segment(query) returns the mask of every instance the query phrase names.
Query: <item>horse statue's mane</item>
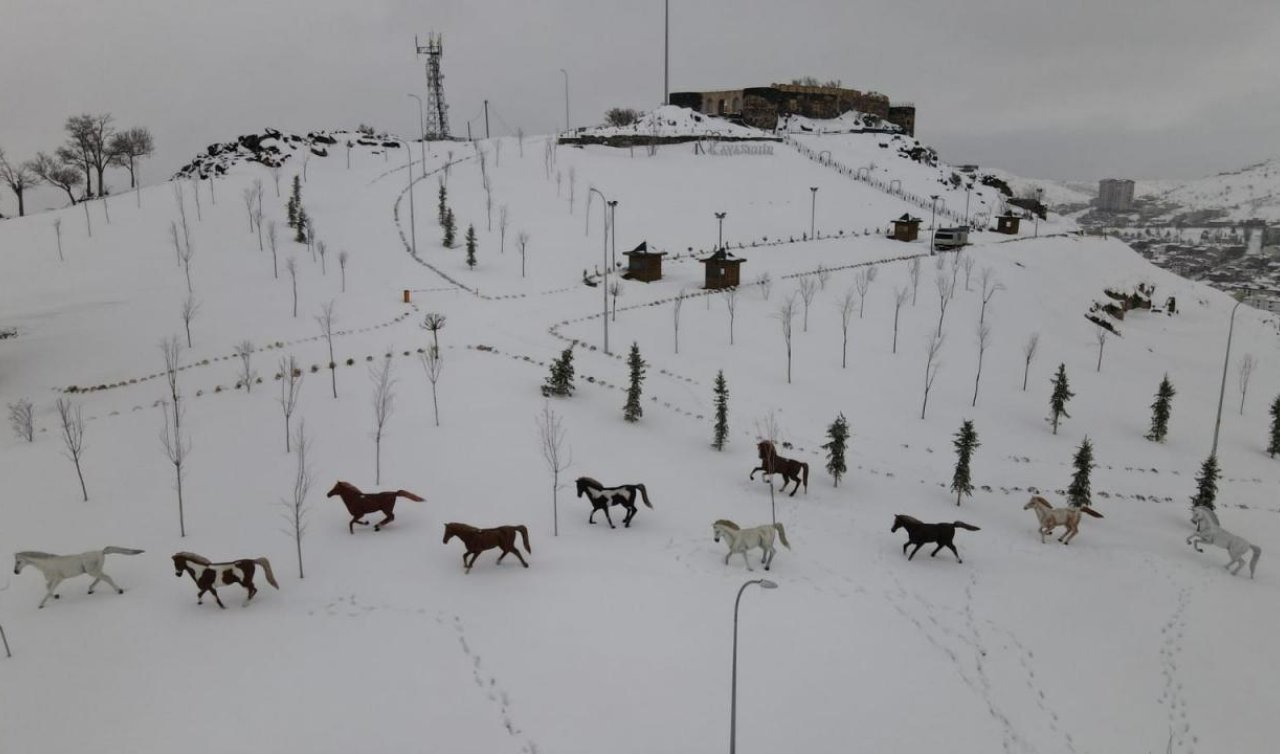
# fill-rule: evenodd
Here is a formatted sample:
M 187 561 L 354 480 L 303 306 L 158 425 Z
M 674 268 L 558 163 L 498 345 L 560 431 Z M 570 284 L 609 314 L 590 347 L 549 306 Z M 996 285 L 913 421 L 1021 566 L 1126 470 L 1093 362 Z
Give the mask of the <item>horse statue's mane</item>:
M 758 442 L 757 447 L 760 459 L 763 459 L 769 456 L 776 456 L 776 448 L 774 444 L 771 440 L 766 439 Z
M 336 490 L 344 490 L 359 494 L 360 490 L 350 483 L 345 481 L 340 480 L 335 483 L 334 488 Z
M 734 522 L 727 519 L 719 519 L 713 523 L 713 527 L 720 526 L 731 529 L 736 531 L 742 529 Z
M 23 551 L 14 553 L 16 558 L 44 558 L 57 557 L 55 554 L 39 551 Z
M 212 561 L 198 554 L 186 551 L 182 551 L 174 554 L 174 558 L 180 558 L 203 565 L 211 565 Z
M 585 484 L 591 486 L 593 486 L 598 489 L 603 489 L 604 485 L 594 478 L 586 476 L 581 476 L 575 481 L 579 484 Z
M 921 524 L 922 522 L 914 517 L 906 514 L 895 514 L 896 519 L 914 524 Z
M 1030 504 L 1043 505 L 1049 508 L 1053 508 L 1053 506 L 1048 500 L 1041 496 L 1037 495 L 1033 495 L 1029 501 Z
M 477 527 L 472 526 L 468 524 L 457 522 L 450 522 L 445 524 L 446 531 L 452 530 L 471 531 L 480 531 Z

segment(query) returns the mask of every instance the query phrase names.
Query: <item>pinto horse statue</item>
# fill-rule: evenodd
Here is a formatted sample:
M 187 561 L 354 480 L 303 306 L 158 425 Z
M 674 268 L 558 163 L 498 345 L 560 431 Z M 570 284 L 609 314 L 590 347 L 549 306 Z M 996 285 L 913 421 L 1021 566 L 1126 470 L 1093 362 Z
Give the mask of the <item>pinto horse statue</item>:
M 794 496 L 803 482 L 806 492 L 809 466 L 806 462 L 798 461 L 777 455 L 773 442 L 764 439 L 757 444 L 758 454 L 761 465 L 752 470 L 749 478 L 754 480 L 754 474 L 759 471 L 767 476 L 777 473 L 783 474 L 784 483 L 781 489 L 785 493 L 787 483 L 795 483 L 789 496 Z
M 463 558 L 464 572 L 468 574 L 479 554 L 486 550 L 500 548 L 502 552 L 495 562 L 500 563 L 507 554 L 514 554 L 525 568 L 530 567 L 520 553 L 516 543 L 516 533 L 520 534 L 526 551 L 531 554 L 527 528 L 522 525 L 505 526 L 483 529 L 462 523 L 453 522 L 445 524 L 443 543 L 447 544 L 455 536 L 461 540 L 466 548 Z
M 15 562 L 14 573 L 19 574 L 25 566 L 30 565 L 41 571 L 46 581 L 46 594 L 38 606 L 42 609 L 49 598 L 59 599 L 56 589 L 63 580 L 84 574 L 93 576 L 94 580 L 88 588 L 88 594 L 93 594 L 95 586 L 101 581 L 105 581 L 121 595 L 124 591 L 103 570 L 106 554 L 138 555 L 144 550 L 109 546 L 97 551 L 91 551 L 70 555 L 58 555 L 36 551 L 24 551 L 15 553 Z
M 1261 554 L 1261 548 L 1236 535 L 1221 528 L 1217 523 L 1212 510 L 1204 506 L 1195 506 L 1193 510 L 1192 519 L 1197 528 L 1195 533 L 1191 534 L 1186 541 L 1195 548 L 1197 552 L 1203 552 L 1198 545 L 1203 544 L 1215 545 L 1226 549 L 1230 557 L 1226 567 L 1235 576 L 1245 564 L 1244 558 L 1251 550 L 1252 556 L 1249 563 L 1250 571 L 1250 579 L 1254 577 L 1255 569 Z
M 909 562 L 925 543 L 936 543 L 937 547 L 929 556 L 934 557 L 944 547 L 950 549 L 956 557 L 958 563 L 963 563 L 953 543 L 956 529 L 960 528 L 972 531 L 979 531 L 980 527 L 974 526 L 961 521 L 956 521 L 949 523 L 924 523 L 909 515 L 896 514 L 890 532 L 895 532 L 900 528 L 906 528 L 909 540 L 903 544 L 903 553 L 906 554 L 907 547 L 914 543 L 915 547 L 908 556 Z
M 416 502 L 425 501 L 422 497 L 404 490 L 363 493 L 353 485 L 344 481 L 338 481 L 328 493 L 327 497 L 340 496 L 352 517 L 349 523 L 349 532 L 354 534 L 354 524 L 368 525 L 368 521 L 362 520 L 366 515 L 375 512 L 381 512 L 384 516 L 383 520 L 373 526 L 375 533 L 395 519 L 393 508 L 398 497 L 404 497 Z
M 178 552 L 172 556 L 176 576 L 180 578 L 184 573 L 189 574 L 199 589 L 197 604 L 203 604 L 203 595 L 207 592 L 211 593 L 220 608 L 226 609 L 216 592 L 216 587 L 239 584 L 247 590 L 248 594 L 241 607 L 247 606 L 258 591 L 253 582 L 256 571 L 260 566 L 267 581 L 272 587 L 279 589 L 268 559 L 264 557 L 215 563 L 200 555 L 189 552 Z
M 628 528 L 637 511 L 636 500 L 638 494 L 646 507 L 653 509 L 644 484 L 631 484 L 607 487 L 593 478 L 584 476 L 576 479 L 577 497 L 586 496 L 594 506 L 588 522 L 594 524 L 594 514 L 603 511 L 610 528 L 616 528 L 612 523 L 608 508 L 612 506 L 623 506 L 627 513 L 623 521 L 624 528 Z
M 782 524 L 776 523 L 743 529 L 731 520 L 721 519 L 713 523 L 714 541 L 725 539 L 729 549 L 723 562 L 727 565 L 732 554 L 738 553 L 742 555 L 748 571 L 752 571 L 747 554 L 747 550 L 759 547 L 762 551 L 762 563 L 766 571 L 770 570 L 772 561 L 776 553 L 774 545 L 775 535 L 787 549 L 791 549 Z
M 1034 494 L 1024 506 L 1024 510 L 1033 510 L 1039 519 L 1041 540 L 1044 544 L 1045 536 L 1052 535 L 1054 529 L 1058 526 L 1063 526 L 1067 529 L 1058 541 L 1066 545 L 1078 534 L 1078 528 L 1082 513 L 1098 518 L 1103 518 L 1102 514 L 1088 506 L 1061 508 L 1055 508 L 1044 498 Z

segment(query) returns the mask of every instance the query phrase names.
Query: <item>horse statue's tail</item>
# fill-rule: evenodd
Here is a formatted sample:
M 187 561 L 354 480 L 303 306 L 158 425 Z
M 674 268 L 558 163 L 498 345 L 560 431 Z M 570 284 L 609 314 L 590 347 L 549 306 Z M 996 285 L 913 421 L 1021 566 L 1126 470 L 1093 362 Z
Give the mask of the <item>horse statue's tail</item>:
M 1261 554 L 1261 549 L 1259 546 L 1250 544 L 1253 553 L 1250 565 L 1250 577 L 1253 578 L 1255 569 Z
M 263 570 L 265 576 L 269 584 L 278 590 L 279 588 L 278 584 L 274 577 L 272 569 L 268 559 L 264 556 L 259 558 L 253 559 L 253 562 L 259 565 Z
M 423 502 L 425 499 L 413 493 L 403 490 L 398 490 L 395 494 L 399 497 L 403 497 L 413 501 L 419 502 Z
M 517 525 L 512 527 L 512 528 L 516 530 L 521 534 L 526 551 L 530 554 L 532 553 L 531 547 L 529 543 L 527 528 L 523 525 Z
M 1079 508 L 1081 512 L 1096 518 L 1103 518 L 1104 516 L 1099 512 L 1086 505 Z
M 643 502 L 646 507 L 653 508 L 650 502 L 648 497 L 646 488 L 644 484 L 639 483 L 634 486 L 640 491 Z
M 773 525 L 778 534 L 780 540 L 783 545 L 789 549 L 791 548 L 787 539 L 783 525 L 781 522 L 773 523 Z
M 112 546 L 108 546 L 102 549 L 103 555 L 110 554 L 136 555 L 143 553 L 145 550 L 118 547 Z
M 809 464 L 806 462 L 800 462 L 802 469 L 802 481 L 807 494 L 807 484 L 809 472 Z
M 956 528 L 961 528 L 972 531 L 979 531 L 981 527 L 974 526 L 966 523 L 962 521 L 956 521 L 952 523 Z

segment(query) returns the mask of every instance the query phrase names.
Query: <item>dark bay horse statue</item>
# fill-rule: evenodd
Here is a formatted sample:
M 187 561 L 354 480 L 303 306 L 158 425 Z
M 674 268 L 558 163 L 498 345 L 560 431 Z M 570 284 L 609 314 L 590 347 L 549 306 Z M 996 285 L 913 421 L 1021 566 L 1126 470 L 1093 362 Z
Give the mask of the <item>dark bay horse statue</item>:
M 268 559 L 264 557 L 215 563 L 200 555 L 189 552 L 178 552 L 172 556 L 176 576 L 180 578 L 185 573 L 190 575 L 198 588 L 198 604 L 202 604 L 204 592 L 212 593 L 220 609 L 225 608 L 216 591 L 216 587 L 241 584 L 249 593 L 241 607 L 247 606 L 258 591 L 253 582 L 257 568 L 261 568 L 268 583 L 275 588 L 279 588 Z
M 466 548 L 463 558 L 464 572 L 469 572 L 479 554 L 486 550 L 500 548 L 502 552 L 495 562 L 500 563 L 507 554 L 514 554 L 525 568 L 529 567 L 517 548 L 515 534 L 520 533 L 526 551 L 531 554 L 527 529 L 524 525 L 504 526 L 485 529 L 478 528 L 462 523 L 452 522 L 445 524 L 443 543 L 447 544 L 455 536 L 462 540 Z
M 894 522 L 890 532 L 895 532 L 900 528 L 905 528 L 908 533 L 908 540 L 903 546 L 904 555 L 908 546 L 915 545 L 907 560 L 911 560 L 924 543 L 935 543 L 938 545 L 930 555 L 935 556 L 944 547 L 951 550 L 959 563 L 963 562 L 953 544 L 956 529 L 961 528 L 977 532 L 980 528 L 961 521 L 946 523 L 924 523 L 909 515 L 899 514 L 894 516 Z
M 375 512 L 381 512 L 384 516 L 383 520 L 373 526 L 376 532 L 395 519 L 393 508 L 398 497 L 404 497 L 413 501 L 422 502 L 423 498 L 406 490 L 386 491 L 371 493 L 363 493 L 353 485 L 344 481 L 338 481 L 328 493 L 326 497 L 340 496 L 352 517 L 349 523 L 349 532 L 354 533 L 354 524 L 368 525 L 367 521 L 363 520 L 365 515 Z
M 592 477 L 577 477 L 576 484 L 578 497 L 586 496 L 594 506 L 588 522 L 594 524 L 594 515 L 598 512 L 603 511 L 611 528 L 616 528 L 612 523 L 608 509 L 611 505 L 624 507 L 627 513 L 624 519 L 624 528 L 628 528 L 637 511 L 636 500 L 638 494 L 646 507 L 653 509 L 644 484 L 631 484 L 606 487 Z
M 787 458 L 777 455 L 774 443 L 766 439 L 757 443 L 758 455 L 762 465 L 753 469 L 749 478 L 753 479 L 756 472 L 761 471 L 766 476 L 776 473 L 782 474 L 785 481 L 781 490 L 785 493 L 787 483 L 794 482 L 794 487 L 789 495 L 794 496 L 803 482 L 806 492 L 809 465 L 805 462 Z

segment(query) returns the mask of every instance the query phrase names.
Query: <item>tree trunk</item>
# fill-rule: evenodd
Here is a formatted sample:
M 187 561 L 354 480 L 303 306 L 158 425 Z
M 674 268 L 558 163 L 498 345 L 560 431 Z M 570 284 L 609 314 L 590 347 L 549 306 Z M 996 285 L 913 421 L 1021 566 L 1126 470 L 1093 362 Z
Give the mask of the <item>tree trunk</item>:
M 437 389 L 434 381 L 432 384 L 433 410 L 434 409 L 435 426 L 439 427 L 439 419 L 437 395 Z
M 24 194 L 23 190 L 15 192 L 17 197 L 19 208 L 19 216 L 21 217 L 25 215 Z
M 381 432 L 379 431 L 375 436 L 375 483 L 380 485 L 380 446 Z
M 286 445 L 286 450 L 287 454 L 291 452 L 291 443 L 289 429 L 289 420 L 290 418 L 288 414 L 285 414 Z
M 1029 371 L 1030 360 L 1026 360 L 1024 368 L 1024 379 L 1022 387 L 1022 391 L 1025 392 L 1026 391 Z
M 295 541 L 299 573 L 299 579 L 304 579 L 303 560 L 302 555 L 300 523 L 296 509 L 295 510 Z
M 82 490 L 83 501 L 88 502 L 87 490 L 85 484 L 82 473 L 78 454 L 73 458 L 77 473 Z
M 185 528 L 184 503 L 182 489 L 182 482 L 181 463 L 175 465 L 177 484 L 177 490 L 179 511 L 180 527 L 180 537 L 185 538 Z

